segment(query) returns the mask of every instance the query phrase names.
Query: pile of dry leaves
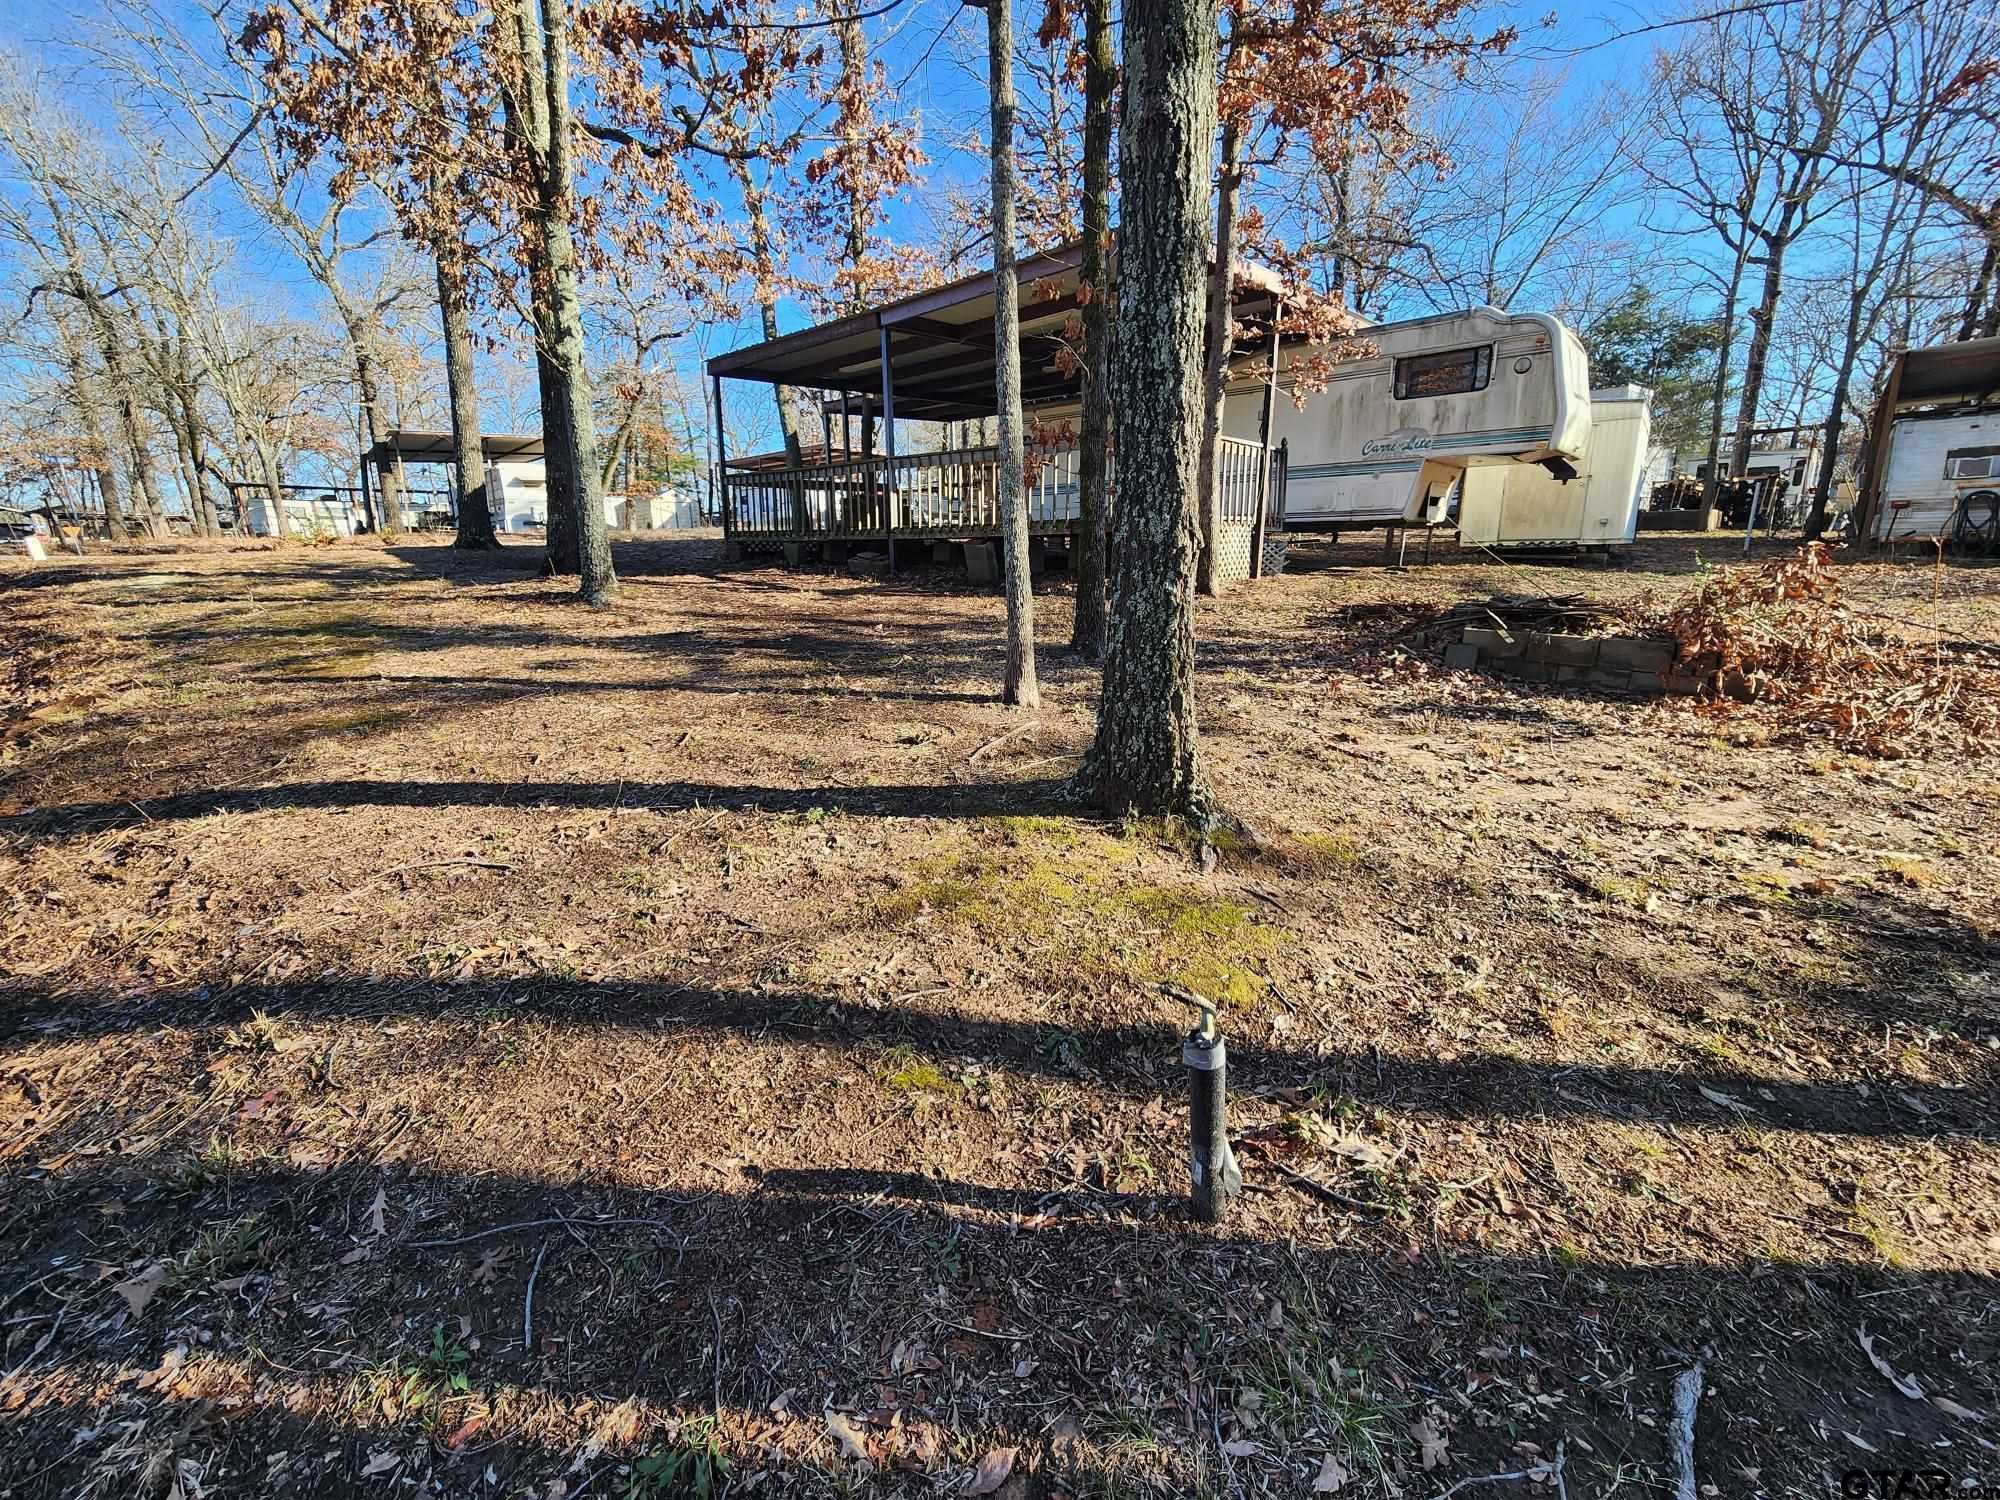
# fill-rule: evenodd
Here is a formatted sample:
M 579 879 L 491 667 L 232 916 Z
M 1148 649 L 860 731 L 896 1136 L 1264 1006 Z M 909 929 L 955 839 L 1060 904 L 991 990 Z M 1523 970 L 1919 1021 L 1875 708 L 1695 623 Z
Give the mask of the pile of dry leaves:
M 1847 606 L 1827 548 L 1811 542 L 1791 557 L 1760 566 L 1719 569 L 1662 622 L 1679 644 L 1680 670 L 1704 678 L 1703 710 L 1725 714 L 1750 705 L 1776 716 L 1786 728 L 1824 733 L 1845 749 L 1896 757 L 1927 746 L 1991 754 L 2000 744 L 2000 661 L 1901 638 Z

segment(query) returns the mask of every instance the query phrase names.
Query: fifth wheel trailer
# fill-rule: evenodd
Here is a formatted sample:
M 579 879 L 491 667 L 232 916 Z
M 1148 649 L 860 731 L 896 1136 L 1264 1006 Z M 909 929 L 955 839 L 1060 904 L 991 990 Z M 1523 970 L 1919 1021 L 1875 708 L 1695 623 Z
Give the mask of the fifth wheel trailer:
M 1591 434 L 1593 416 L 1586 354 L 1577 336 L 1550 315 L 1483 308 L 1367 327 L 1356 333 L 1375 347 L 1370 356 L 1333 365 L 1322 392 L 1304 388 L 1309 350 L 1293 345 L 1280 350 L 1270 442 L 1286 444 L 1288 461 L 1283 524 L 1287 530 L 1330 530 L 1442 522 L 1469 476 L 1533 472 L 1576 483 Z M 1225 434 L 1257 439 L 1265 387 L 1251 359 L 1231 386 L 1223 420 Z M 1501 540 L 1515 540 L 1502 525 Z
M 1635 539 L 1639 501 L 1645 485 L 1651 428 L 1649 390 L 1635 384 L 1590 391 L 1588 436 L 1575 477 L 1564 482 L 1536 464 L 1480 465 L 1466 470 L 1459 502 L 1458 535 L 1460 543 L 1498 548 L 1599 547 L 1630 543 Z

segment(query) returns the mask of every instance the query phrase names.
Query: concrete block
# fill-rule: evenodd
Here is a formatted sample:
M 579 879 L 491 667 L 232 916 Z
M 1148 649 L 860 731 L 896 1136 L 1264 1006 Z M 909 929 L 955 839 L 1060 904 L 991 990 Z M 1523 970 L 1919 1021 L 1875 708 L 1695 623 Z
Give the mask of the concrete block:
M 1476 645 L 1468 643 L 1461 643 L 1447 647 L 1444 653 L 1444 666 L 1450 671 L 1471 671 L 1478 667 L 1480 660 L 1480 648 Z
M 1557 668 L 1549 663 L 1520 659 L 1512 659 L 1499 664 L 1500 669 L 1508 675 L 1526 681 L 1547 682 L 1555 680 Z
M 889 572 L 889 561 L 885 554 L 857 553 L 849 557 L 846 566 L 849 575 L 858 578 L 885 578 Z
M 805 563 L 818 561 L 820 554 L 820 547 L 819 543 L 799 542 L 785 542 L 784 547 L 784 554 L 787 567 L 796 568 Z
M 1590 685 L 1607 691 L 1625 692 L 1630 690 L 1632 673 L 1621 669 L 1609 669 L 1601 665 L 1588 673 L 1588 681 Z
M 1629 686 L 1634 692 L 1655 693 L 1666 691 L 1667 674 L 1635 670 L 1629 674 Z
M 1631 637 L 1614 637 L 1599 640 L 1598 660 L 1600 665 L 1615 669 L 1664 673 L 1672 666 L 1677 650 L 1675 642 L 1654 639 Z
M 1510 639 L 1497 630 L 1480 627 L 1466 627 L 1462 636 L 1463 643 L 1474 647 L 1484 659 L 1498 659 L 1520 657 L 1525 652 L 1522 633 L 1514 633 Z
M 852 551 L 852 544 L 845 542 L 829 542 L 824 544 L 824 559 L 831 565 L 837 568 L 844 568 Z
M 1551 633 L 1529 636 L 1527 644 L 1527 654 L 1530 659 L 1544 661 L 1558 666 L 1591 667 L 1597 663 L 1599 642 L 1593 638 Z
M 967 542 L 963 547 L 967 575 L 969 580 L 976 583 L 997 584 L 1000 580 L 997 544 L 989 542 Z
M 1556 682 L 1568 685 L 1579 685 L 1593 682 L 1596 674 L 1594 668 L 1569 664 L 1552 664 Z
M 734 563 L 743 561 L 746 555 L 744 545 L 739 541 L 732 539 L 724 542 L 723 560 L 728 563 Z

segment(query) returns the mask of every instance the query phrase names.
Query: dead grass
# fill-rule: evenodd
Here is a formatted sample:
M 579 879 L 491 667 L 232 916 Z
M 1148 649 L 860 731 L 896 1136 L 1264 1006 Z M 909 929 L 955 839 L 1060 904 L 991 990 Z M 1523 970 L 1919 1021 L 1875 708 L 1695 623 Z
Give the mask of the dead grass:
M 1458 561 L 1396 575 L 1372 568 L 1376 545 L 1299 549 L 1299 572 L 1202 610 L 1210 772 L 1247 831 L 1203 841 L 1188 828 L 1086 817 L 1059 788 L 1089 732 L 1094 673 L 1045 647 L 1045 707 L 1031 727 L 995 706 L 999 601 L 942 579 L 875 583 L 720 566 L 711 544 L 622 545 L 619 605 L 580 613 L 521 556 L 466 561 L 441 548 L 189 549 L 0 575 L 28 641 L 0 695 L 0 937 L 9 956 L 0 1034 L 0 1439 L 15 1494 L 689 1494 L 920 1496 L 961 1493 L 989 1454 L 1017 1450 L 1005 1496 L 1256 1499 L 1318 1493 L 1428 1500 L 1479 1474 L 1529 1472 L 1579 1500 L 1663 1489 L 1671 1379 L 1690 1354 L 1707 1361 L 1699 1478 L 1732 1496 L 1815 1494 L 1870 1444 L 1870 1465 L 1965 1464 L 1990 1427 L 1894 1393 L 1855 1336 L 1964 1411 L 2000 1410 L 1992 1291 L 2000 1252 L 2000 1011 L 1991 916 L 1964 897 L 1994 885 L 1991 771 L 1921 746 L 1895 763 L 1716 735 L 1699 714 L 1452 674 L 1397 639 L 1408 623 L 1504 591 L 1667 603 L 1694 580 L 1694 542 L 1664 540 L 1623 573 Z M 1250 1190 L 1214 1232 L 1185 1219 L 1184 1013 L 1156 989 L 1171 979 L 1227 1002 L 1233 1116 Z M 1870 563 L 1844 571 L 1848 604 L 1895 614 L 1930 608 L 1936 579 Z M 1946 574 L 1941 623 L 1994 639 L 2000 570 Z M 1060 584 L 1040 600 L 1048 644 L 1068 629 Z

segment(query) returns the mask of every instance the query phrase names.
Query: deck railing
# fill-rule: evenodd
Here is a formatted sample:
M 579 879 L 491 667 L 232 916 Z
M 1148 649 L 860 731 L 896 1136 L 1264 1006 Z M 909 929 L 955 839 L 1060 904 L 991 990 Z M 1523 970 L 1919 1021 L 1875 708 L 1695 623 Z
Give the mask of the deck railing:
M 726 527 L 734 536 L 774 538 L 997 535 L 1001 528 L 997 447 L 985 446 L 885 457 L 854 458 L 781 469 L 736 470 L 724 474 Z M 1081 455 L 1075 444 L 1031 451 L 1026 489 L 1029 527 L 1040 533 L 1062 533 L 1071 530 L 1079 512 Z M 1266 487 L 1263 480 L 1264 450 L 1255 442 L 1225 437 L 1218 480 L 1225 521 L 1253 522 Z

